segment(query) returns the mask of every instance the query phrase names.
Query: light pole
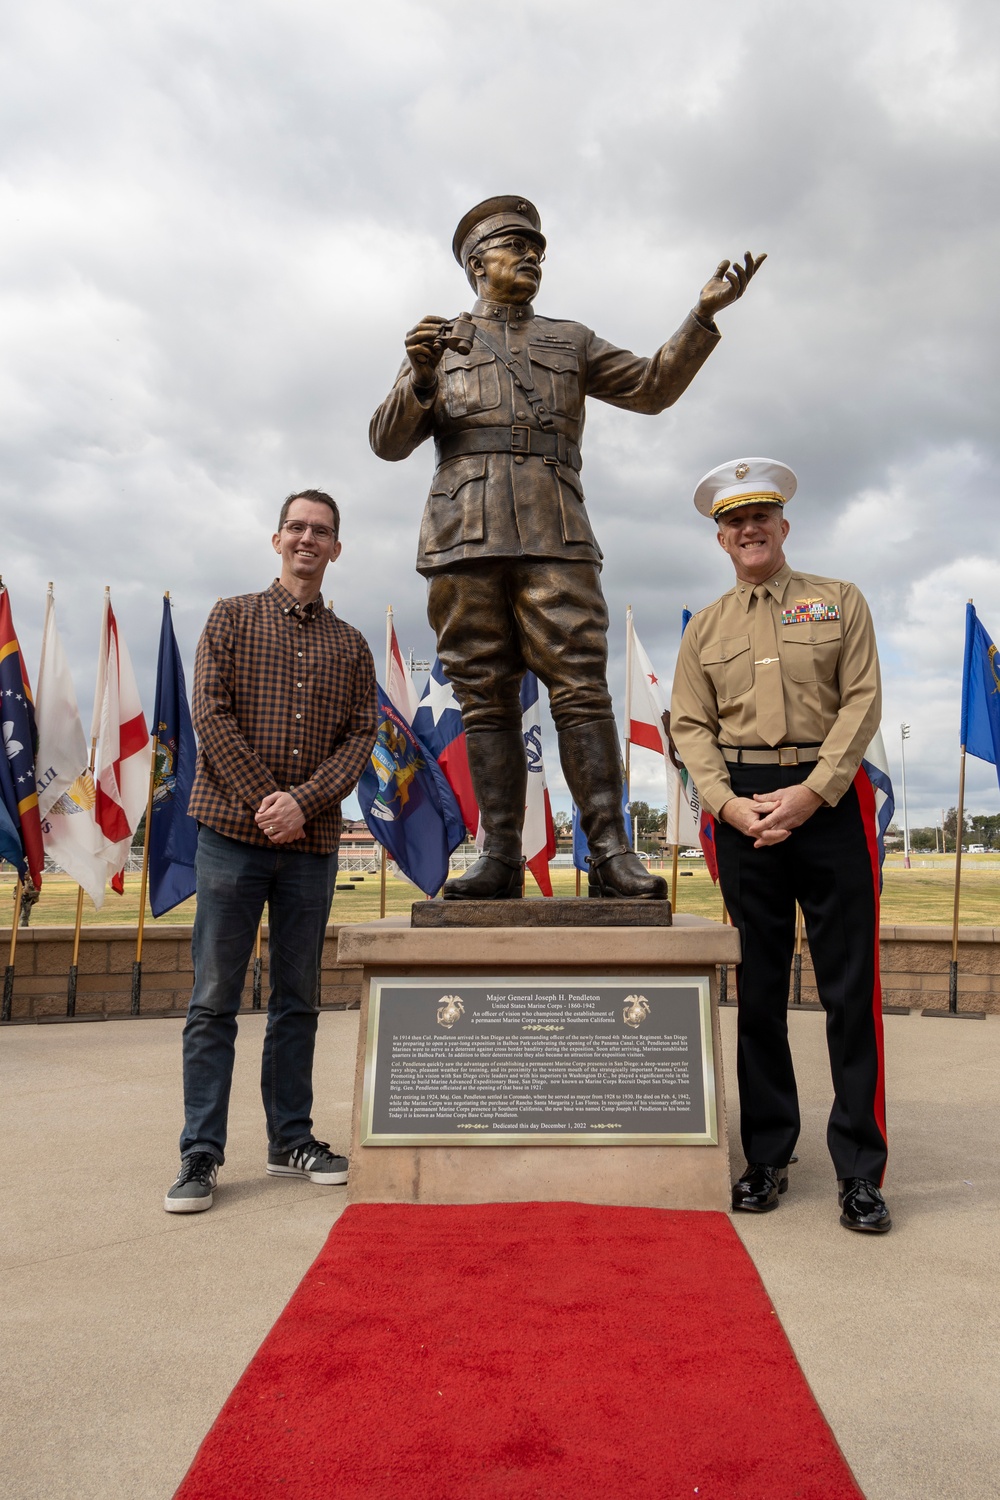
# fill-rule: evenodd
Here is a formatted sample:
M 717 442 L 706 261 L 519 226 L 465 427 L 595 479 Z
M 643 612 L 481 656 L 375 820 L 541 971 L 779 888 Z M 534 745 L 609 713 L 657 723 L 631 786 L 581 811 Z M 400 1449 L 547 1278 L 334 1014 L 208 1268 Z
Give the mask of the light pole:
M 902 798 L 904 829 L 904 868 L 911 869 L 906 794 L 905 754 L 905 743 L 910 735 L 910 726 L 903 722 L 900 726 L 901 738 Z

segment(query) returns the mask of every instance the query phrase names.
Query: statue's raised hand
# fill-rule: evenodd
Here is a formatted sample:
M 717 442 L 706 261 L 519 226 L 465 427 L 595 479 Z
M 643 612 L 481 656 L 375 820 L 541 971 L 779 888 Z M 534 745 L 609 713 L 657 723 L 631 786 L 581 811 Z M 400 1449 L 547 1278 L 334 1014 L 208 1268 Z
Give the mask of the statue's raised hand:
M 742 296 L 749 282 L 766 258 L 766 253 L 755 258 L 748 250 L 742 263 L 738 261 L 731 263 L 727 260 L 721 261 L 713 276 L 702 289 L 695 312 L 704 321 L 711 322 L 717 313 Z

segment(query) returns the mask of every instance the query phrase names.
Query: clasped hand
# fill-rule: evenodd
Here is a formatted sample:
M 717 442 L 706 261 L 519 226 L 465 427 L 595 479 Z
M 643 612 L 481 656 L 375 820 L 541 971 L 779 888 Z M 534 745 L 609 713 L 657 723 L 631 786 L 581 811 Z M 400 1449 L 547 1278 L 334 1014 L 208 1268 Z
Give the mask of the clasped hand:
M 805 823 L 822 803 L 822 798 L 801 783 L 767 793 L 756 793 L 753 798 L 733 797 L 725 803 L 720 813 L 723 820 L 747 836 L 754 839 L 754 847 L 759 848 L 780 843 L 787 839 L 793 830 Z
M 278 791 L 270 794 L 262 800 L 254 820 L 274 845 L 288 843 L 304 838 L 304 814 L 291 793 Z

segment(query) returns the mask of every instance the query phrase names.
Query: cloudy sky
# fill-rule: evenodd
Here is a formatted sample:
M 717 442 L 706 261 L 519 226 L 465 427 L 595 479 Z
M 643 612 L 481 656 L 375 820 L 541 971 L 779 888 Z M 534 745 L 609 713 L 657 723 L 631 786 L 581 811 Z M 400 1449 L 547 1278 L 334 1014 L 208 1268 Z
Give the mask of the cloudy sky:
M 730 585 L 729 564 L 690 502 L 695 481 L 718 462 L 748 453 L 781 457 L 799 473 L 788 551 L 796 566 L 857 581 L 873 606 L 885 673 L 885 741 L 896 772 L 901 720 L 912 724 L 906 771 L 911 825 L 930 822 L 957 799 L 959 691 L 966 598 L 1000 643 L 998 378 L 1000 10 L 991 0 L 747 0 L 741 7 L 716 0 L 516 0 L 486 9 L 448 0 L 372 0 L 365 8 L 326 0 L 173 0 L 165 7 L 111 0 L 41 0 L 9 10 L 0 64 L 2 572 L 30 670 L 37 670 L 46 581 L 54 579 L 59 622 L 88 721 L 103 587 L 107 583 L 150 706 L 162 591 L 169 590 L 188 672 L 203 619 L 215 597 L 266 586 L 273 575 L 270 539 L 280 498 L 297 486 L 329 488 L 343 503 L 345 554 L 328 578 L 337 611 L 364 630 L 380 660 L 389 602 L 404 651 L 433 652 L 413 557 L 432 453 L 388 466 L 369 451 L 367 423 L 398 369 L 404 332 L 423 312 L 456 313 L 471 300 L 449 245 L 458 218 L 493 192 L 525 193 L 539 206 L 550 245 L 538 311 L 580 320 L 620 345 L 650 354 L 678 325 L 718 260 L 751 248 L 770 257 L 744 300 L 719 318 L 724 341 L 678 405 L 655 419 L 591 404 L 585 448 L 588 506 L 607 558 L 604 580 L 613 619 L 611 687 L 622 709 L 626 604 L 656 668 L 671 675 L 683 604 L 698 609 Z M 994 768 L 970 760 L 966 806 L 986 813 L 1000 808 Z M 634 793 L 661 803 L 660 783 L 644 767 Z M 556 806 L 568 806 L 551 745 L 547 764 Z

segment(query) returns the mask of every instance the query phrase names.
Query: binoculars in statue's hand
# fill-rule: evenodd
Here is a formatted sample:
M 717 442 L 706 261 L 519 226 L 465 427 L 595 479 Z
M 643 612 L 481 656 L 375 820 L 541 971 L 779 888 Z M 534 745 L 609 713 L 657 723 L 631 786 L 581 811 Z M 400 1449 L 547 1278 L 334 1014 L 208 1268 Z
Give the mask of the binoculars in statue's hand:
M 462 313 L 450 323 L 443 323 L 436 334 L 436 342 L 446 348 L 463 355 L 470 354 L 475 336 L 475 326 L 468 314 Z

